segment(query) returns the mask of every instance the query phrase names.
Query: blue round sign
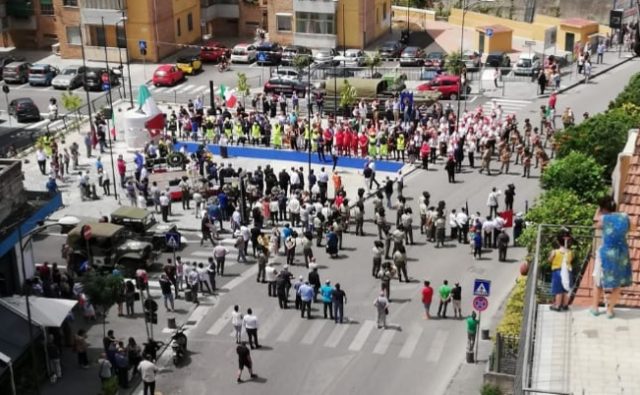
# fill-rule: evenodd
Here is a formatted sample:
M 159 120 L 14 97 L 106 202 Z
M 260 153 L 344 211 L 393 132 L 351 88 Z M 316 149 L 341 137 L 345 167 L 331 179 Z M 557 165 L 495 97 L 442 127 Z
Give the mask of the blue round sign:
M 108 83 L 103 83 L 102 86 L 103 91 L 106 91 L 110 90 L 110 84 Z

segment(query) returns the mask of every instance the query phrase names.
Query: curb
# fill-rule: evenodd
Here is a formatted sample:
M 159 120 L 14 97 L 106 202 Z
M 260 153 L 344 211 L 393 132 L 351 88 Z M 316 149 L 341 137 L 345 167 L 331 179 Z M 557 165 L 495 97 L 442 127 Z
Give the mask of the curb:
M 596 72 L 591 75 L 590 79 L 593 79 L 598 76 L 616 68 L 636 58 L 636 56 L 631 56 L 633 57 L 628 57 L 619 62 L 602 69 Z M 581 79 L 559 90 L 558 93 L 563 93 L 574 88 L 579 85 L 584 84 L 584 79 Z

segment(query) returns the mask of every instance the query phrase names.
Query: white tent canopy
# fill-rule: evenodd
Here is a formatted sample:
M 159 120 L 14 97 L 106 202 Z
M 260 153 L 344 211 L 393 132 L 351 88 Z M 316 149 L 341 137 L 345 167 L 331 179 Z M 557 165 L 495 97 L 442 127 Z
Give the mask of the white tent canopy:
M 29 300 L 32 321 L 38 325 L 44 327 L 60 327 L 72 308 L 76 305 L 77 301 L 65 299 L 48 298 L 31 296 Z M 0 298 L 0 304 L 20 315 L 27 318 L 27 309 L 25 297 L 15 295 L 10 297 Z

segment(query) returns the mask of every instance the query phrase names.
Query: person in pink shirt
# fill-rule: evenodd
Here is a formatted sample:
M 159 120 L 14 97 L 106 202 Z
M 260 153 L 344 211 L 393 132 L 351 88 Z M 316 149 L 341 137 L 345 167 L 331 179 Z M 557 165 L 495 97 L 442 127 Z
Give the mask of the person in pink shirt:
M 424 286 L 421 292 L 422 296 L 422 302 L 424 306 L 425 310 L 425 315 L 424 319 L 431 319 L 430 312 L 430 306 L 432 302 L 433 294 L 433 289 L 430 285 L 430 281 L 424 281 Z

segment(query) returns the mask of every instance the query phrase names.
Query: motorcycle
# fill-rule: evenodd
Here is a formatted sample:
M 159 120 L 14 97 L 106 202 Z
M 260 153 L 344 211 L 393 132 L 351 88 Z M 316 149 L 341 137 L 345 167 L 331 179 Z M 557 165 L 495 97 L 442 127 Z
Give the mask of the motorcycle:
M 223 72 L 227 71 L 229 68 L 229 64 L 225 62 L 221 62 L 218 66 L 218 71 L 222 73 Z
M 177 366 L 183 359 L 186 355 L 187 349 L 187 337 L 183 329 L 178 329 L 172 337 L 171 339 L 170 346 L 172 350 L 172 357 L 174 365 Z

